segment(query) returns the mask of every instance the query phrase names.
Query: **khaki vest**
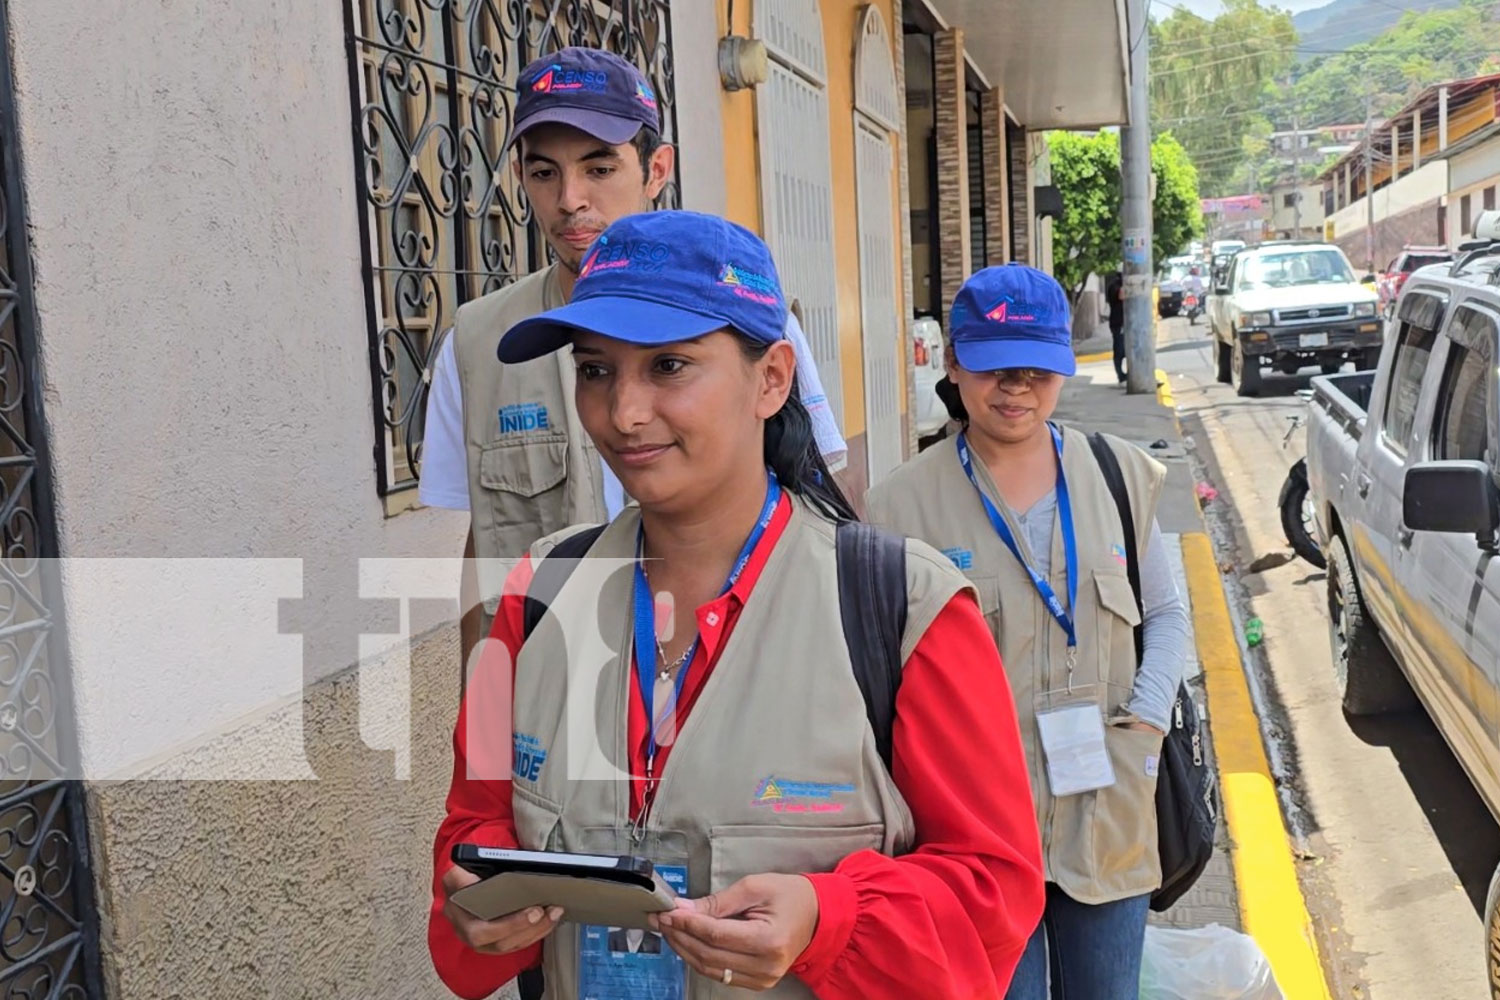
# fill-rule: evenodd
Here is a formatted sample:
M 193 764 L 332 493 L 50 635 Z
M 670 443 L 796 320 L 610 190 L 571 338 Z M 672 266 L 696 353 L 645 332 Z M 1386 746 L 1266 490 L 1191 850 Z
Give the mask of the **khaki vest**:
M 1080 903 L 1099 904 L 1142 894 L 1159 887 L 1161 878 L 1154 799 L 1160 736 L 1108 725 L 1105 739 L 1116 775 L 1114 787 L 1056 799 L 1050 794 L 1036 721 L 1036 698 L 1068 686 L 1066 635 L 1045 608 L 1026 572 L 995 532 L 950 440 L 937 444 L 914 459 L 869 493 L 868 506 L 871 521 L 935 546 L 960 565 L 979 592 L 982 609 L 995 636 L 1015 699 L 1030 770 L 1044 850 L 1046 877 Z M 1124 564 L 1124 539 L 1118 513 L 1085 435 L 1069 428 L 1064 435 L 1064 467 L 1075 521 L 1080 579 L 1074 618 L 1079 642 L 1075 685 L 1100 684 L 1107 719 L 1124 716 L 1132 695 L 1136 665 L 1133 631 L 1140 617 Z M 1166 470 L 1141 450 L 1111 437 L 1130 491 L 1139 552 L 1145 552 Z M 998 509 L 1003 510 L 1024 553 L 1026 534 L 1009 513 L 983 463 L 975 461 L 976 476 Z M 1066 567 L 1061 532 L 1054 531 L 1050 583 L 1066 602 Z
M 640 512 L 630 507 L 606 529 L 573 574 L 517 658 L 513 708 L 517 742 L 545 753 L 540 768 L 513 779 L 513 806 L 519 843 L 525 849 L 639 855 L 687 866 L 691 897 L 718 891 L 751 873 L 825 873 L 851 853 L 870 848 L 894 856 L 911 848 L 915 832 L 910 811 L 879 757 L 841 631 L 833 527 L 798 503 L 728 642 L 676 740 L 639 843 L 631 843 L 626 714 L 632 678 L 630 585 Z M 909 618 L 903 650 L 905 656 L 965 581 L 942 556 L 921 543 L 907 543 Z M 576 1000 L 579 927 L 565 922 L 548 938 L 543 952 L 547 997 Z M 688 1000 L 733 1000 L 745 994 L 689 973 Z M 811 999 L 811 990 L 791 976 L 763 996 Z M 550 548 L 550 538 L 536 547 L 534 557 Z
M 522 364 L 502 365 L 497 358 L 498 341 L 514 324 L 564 304 L 553 265 L 461 307 L 454 322 L 455 353 L 462 395 L 472 530 L 487 614 L 493 615 L 506 567 L 484 561 L 519 559 L 535 541 L 572 524 L 602 521 L 605 516 L 600 455 L 578 421 L 574 401 L 575 369 L 570 349 Z

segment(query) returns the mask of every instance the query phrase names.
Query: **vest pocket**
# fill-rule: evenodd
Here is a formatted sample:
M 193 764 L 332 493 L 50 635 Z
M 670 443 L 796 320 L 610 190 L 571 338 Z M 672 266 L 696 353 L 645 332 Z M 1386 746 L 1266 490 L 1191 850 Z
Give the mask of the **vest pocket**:
M 712 827 L 709 834 L 711 862 L 709 892 L 718 892 L 744 877 L 765 873 L 805 874 L 832 871 L 846 856 L 865 849 L 879 850 L 883 844 L 885 825 L 879 822 L 852 826 L 797 827 L 793 826 L 736 824 Z
M 1097 791 L 1093 821 L 1092 862 L 1096 887 L 1109 899 L 1144 893 L 1157 887 L 1161 880 L 1155 798 L 1158 771 L 1163 738 L 1153 732 L 1112 725 L 1106 727 L 1106 747 L 1117 778 L 1113 786 Z
M 1095 640 L 1098 651 L 1100 679 L 1115 687 L 1133 689 L 1135 672 L 1138 666 L 1135 659 L 1134 630 L 1143 620 L 1127 575 L 1097 570 L 1093 573 L 1099 602 Z
M 1000 584 L 998 576 L 977 576 L 965 573 L 967 580 L 976 590 L 981 611 L 993 631 L 998 629 L 1001 609 Z
M 488 446 L 480 453 L 479 484 L 488 494 L 494 528 L 504 542 L 501 549 L 507 554 L 520 554 L 534 541 L 569 525 L 564 486 L 567 475 L 567 444 L 563 438 L 505 441 Z M 508 539 L 507 533 L 517 536 Z
M 551 840 L 560 821 L 561 809 L 543 797 L 519 784 L 512 783 L 512 807 L 518 842 L 523 849 L 544 851 L 552 849 Z

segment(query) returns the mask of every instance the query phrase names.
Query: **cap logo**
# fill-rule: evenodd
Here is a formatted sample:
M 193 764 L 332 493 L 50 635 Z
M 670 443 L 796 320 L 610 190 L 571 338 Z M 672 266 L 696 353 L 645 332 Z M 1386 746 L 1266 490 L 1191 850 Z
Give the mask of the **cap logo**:
M 654 94 L 650 88 L 642 82 L 637 81 L 635 89 L 635 96 L 637 100 L 649 109 L 653 110 L 657 110 L 657 101 Z
M 660 272 L 671 254 L 671 247 L 664 243 L 640 240 L 611 243 L 606 236 L 601 236 L 580 267 L 579 280 L 584 280 L 600 272 L 616 270 L 632 267 L 645 272 Z
M 599 71 L 585 71 L 566 69 L 559 64 L 552 64 L 531 85 L 532 91 L 540 93 L 547 93 L 577 91 L 604 92 L 607 86 L 608 77 L 606 73 Z
M 718 281 L 719 285 L 731 288 L 736 295 L 764 305 L 776 305 L 780 303 L 779 288 L 775 282 L 764 276 L 729 263 L 723 268 Z
M 997 323 L 1022 322 L 1035 322 L 1037 319 L 1035 307 L 1022 303 L 1016 303 L 1007 298 L 999 303 L 986 314 L 986 319 Z

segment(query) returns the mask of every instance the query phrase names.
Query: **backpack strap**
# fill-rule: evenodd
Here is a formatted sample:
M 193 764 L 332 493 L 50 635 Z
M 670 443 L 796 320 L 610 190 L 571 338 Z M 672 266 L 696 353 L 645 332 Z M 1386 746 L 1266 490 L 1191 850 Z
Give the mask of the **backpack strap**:
M 1125 537 L 1125 547 L 1128 577 L 1142 621 L 1133 631 L 1138 665 L 1144 652 L 1144 616 L 1136 531 L 1128 490 L 1117 455 L 1099 431 L 1089 436 L 1090 445 L 1116 506 Z
M 523 642 L 530 637 L 576 567 L 576 560 L 583 558 L 602 534 L 607 525 L 598 525 L 575 533 L 559 541 L 548 554 L 536 563 L 531 583 L 525 596 Z
M 843 522 L 836 529 L 837 573 L 842 630 L 880 756 L 889 771 L 892 760 L 892 738 L 896 702 L 903 666 L 901 651 L 907 616 L 906 548 L 905 539 L 861 522 Z

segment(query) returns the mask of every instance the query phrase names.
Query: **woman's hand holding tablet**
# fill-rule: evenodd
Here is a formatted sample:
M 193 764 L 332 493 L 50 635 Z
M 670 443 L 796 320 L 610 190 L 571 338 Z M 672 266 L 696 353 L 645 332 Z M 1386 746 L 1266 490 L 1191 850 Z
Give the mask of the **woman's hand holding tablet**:
M 454 894 L 481 881 L 480 877 L 456 865 L 444 875 L 443 885 L 447 900 L 444 907 L 444 914 L 467 946 L 478 953 L 500 955 L 522 950 L 548 937 L 562 919 L 563 909 L 557 906 L 547 907 L 533 906 L 494 920 L 482 920 L 452 901 Z

